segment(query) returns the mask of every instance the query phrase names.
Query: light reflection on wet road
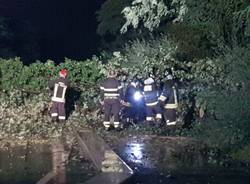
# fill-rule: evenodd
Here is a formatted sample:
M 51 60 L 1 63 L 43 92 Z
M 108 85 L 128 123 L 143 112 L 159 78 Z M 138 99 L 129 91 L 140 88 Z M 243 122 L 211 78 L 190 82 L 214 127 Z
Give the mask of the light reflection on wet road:
M 195 142 L 188 143 L 181 139 L 174 140 L 170 139 L 145 138 L 132 137 L 126 138 L 120 140 L 113 146 L 115 150 L 121 157 L 135 172 L 134 176 L 123 184 L 147 184 L 152 183 L 156 184 L 160 183 L 175 184 L 181 184 L 185 183 L 190 184 L 221 184 L 219 183 L 232 184 L 238 183 L 245 184 L 249 184 L 250 176 L 239 172 L 235 173 L 226 169 L 214 169 L 212 168 L 208 169 L 207 164 L 207 156 L 203 151 L 204 147 L 198 147 Z
M 126 154 L 129 160 L 138 164 L 142 164 L 143 163 L 143 159 L 144 145 L 143 143 L 131 142 L 126 145 L 124 153 Z

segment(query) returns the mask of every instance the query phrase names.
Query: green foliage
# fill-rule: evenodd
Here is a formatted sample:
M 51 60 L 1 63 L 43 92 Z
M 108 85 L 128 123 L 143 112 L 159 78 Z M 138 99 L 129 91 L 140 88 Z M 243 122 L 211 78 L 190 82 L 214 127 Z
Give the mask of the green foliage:
M 249 21 L 247 21 L 249 14 L 249 5 L 248 1 L 244 0 L 219 0 L 207 1 L 209 0 L 203 1 L 196 1 L 188 0 L 187 3 L 188 10 L 185 16 L 184 21 L 188 24 L 193 26 L 202 28 L 206 30 L 208 39 L 215 41 L 220 41 L 227 44 L 232 45 L 241 45 L 245 38 L 246 38 L 247 34 L 240 34 L 241 32 L 245 32 L 249 26 Z
M 157 39 L 152 39 L 147 41 L 143 40 L 137 40 L 127 45 L 123 52 L 116 54 L 117 62 L 120 63 L 122 70 L 131 77 L 136 75 L 144 78 L 153 72 L 157 78 L 162 78 L 163 74 L 166 69 L 174 68 L 173 73 L 177 81 L 179 81 L 181 87 L 180 92 L 180 119 L 184 120 L 188 113 L 187 112 L 193 109 L 194 113 L 193 115 L 194 127 L 192 131 L 188 130 L 188 134 L 206 141 L 221 148 L 231 148 L 241 144 L 244 145 L 249 143 L 249 133 L 250 99 L 249 93 L 250 61 L 249 48 L 238 48 L 230 49 L 226 47 L 220 49 L 221 53 L 215 57 L 199 59 L 199 60 L 180 61 L 176 56 L 177 46 L 169 40 L 167 36 L 162 36 Z
M 137 29 L 142 22 L 144 27 L 152 31 L 159 27 L 160 23 L 169 22 L 175 23 L 178 22 L 183 22 L 186 26 L 190 26 L 193 28 L 203 30 L 206 35 L 206 39 L 213 43 L 218 44 L 241 45 L 246 45 L 249 41 L 249 4 L 247 0 L 211 0 L 213 1 L 205 0 L 196 1 L 190 0 L 173 0 L 169 1 L 163 0 L 153 0 L 155 1 L 147 0 L 134 0 L 131 5 L 123 9 L 122 13 L 126 19 L 126 22 L 121 29 L 121 33 L 127 32 L 129 25 Z
M 250 75 L 250 69 L 249 65 L 250 57 L 248 49 L 238 48 L 228 51 L 228 52 L 214 60 L 207 60 L 207 62 L 203 61 L 201 65 L 194 65 L 192 70 L 195 75 L 192 82 L 195 87 L 193 91 L 195 95 L 197 117 L 192 130 L 189 134 L 204 140 L 212 145 L 219 146 L 217 147 L 226 149 L 237 148 L 245 145 L 249 145 L 249 140 L 250 134 L 249 130 L 250 106 L 250 97 L 249 93 L 250 85 L 249 81 Z M 202 109 L 205 113 L 205 117 L 198 118 L 199 110 Z
M 20 60 L 20 58 L 14 58 L 16 59 L 10 59 L 8 60 L 2 59 L 0 61 L 1 83 L 0 88 L 6 90 L 10 90 L 17 89 L 27 91 L 39 92 L 42 90 L 44 91 L 47 85 L 48 78 L 50 73 L 54 71 L 54 67 L 53 65 L 51 66 L 47 64 L 43 64 L 39 62 L 31 64 L 30 66 L 25 66 Z
M 250 161 L 250 147 L 244 147 L 244 148 L 235 152 L 231 153 L 232 158 L 236 160 L 239 160 L 245 162 L 243 161 L 248 162 Z
M 249 85 L 248 87 L 229 94 L 225 92 L 214 91 L 213 94 L 210 90 L 209 94 L 204 95 L 203 98 L 206 99 L 207 106 L 206 107 L 207 118 L 202 120 L 198 120 L 191 132 L 196 137 L 206 141 L 211 145 L 216 146 L 220 148 L 236 148 L 249 143 L 250 132 L 249 132 L 250 104 Z
M 85 117 L 87 113 L 86 109 L 96 108 L 99 96 L 98 85 L 98 81 L 103 78 L 105 69 L 101 62 L 97 57 L 93 57 L 92 60 L 87 60 L 83 62 L 65 59 L 65 62 L 57 66 L 55 66 L 53 61 L 50 60 L 45 63 L 37 62 L 27 66 L 22 63 L 19 58 L 11 59 L 7 60 L 3 59 L 0 60 L 0 70 L 1 78 L 0 89 L 1 87 L 0 96 L 1 103 L 0 108 L 1 119 L 0 122 L 0 134 L 5 137 L 10 136 L 25 138 L 32 136 L 52 136 L 57 128 L 56 124 L 51 124 L 49 113 L 50 101 L 50 93 L 47 86 L 49 80 L 59 77 L 59 69 L 66 68 L 69 72 L 70 87 L 69 90 L 77 91 L 81 92 L 78 98 L 74 94 L 68 94 L 71 99 L 69 101 L 78 107 L 76 111 L 70 117 L 67 126 L 71 124 L 84 125 L 84 122 L 78 122 Z M 97 116 L 93 118 L 98 118 Z
M 239 1 L 234 0 L 228 1 L 221 1 L 217 0 L 209 1 L 191 1 L 184 1 L 174 8 L 180 7 L 177 15 L 172 16 L 173 22 L 180 21 L 183 23 L 171 26 L 178 29 L 168 31 L 170 36 L 174 35 L 171 41 L 164 36 L 158 39 L 152 39 L 149 41 L 137 41 L 128 46 L 125 55 L 125 63 L 135 67 L 135 72 L 140 73 L 141 70 L 146 77 L 152 70 L 159 78 L 165 69 L 174 67 L 174 74 L 177 80 L 182 82 L 184 89 L 181 95 L 181 115 L 186 116 L 188 111 L 194 112 L 191 118 L 195 122 L 193 130 L 188 132 L 188 134 L 207 141 L 212 145 L 221 148 L 229 149 L 249 144 L 249 125 L 248 120 L 250 115 L 249 96 L 250 60 L 249 47 L 245 48 L 241 46 L 247 46 L 249 38 L 248 31 L 249 4 L 245 0 Z M 122 29 L 125 33 L 131 24 L 136 29 L 142 22 L 144 27 L 152 31 L 160 25 L 164 18 L 168 17 L 169 14 L 157 14 L 157 5 L 168 7 L 167 1 L 154 1 L 150 2 L 146 1 L 134 1 L 130 7 L 125 8 L 123 12 L 127 20 Z M 166 43 L 172 43 L 167 46 Z
M 182 22 L 183 23 L 174 24 L 170 24 L 165 28 L 161 28 L 166 30 L 165 32 L 178 47 L 177 53 L 179 61 L 180 60 L 186 60 L 201 59 L 206 57 L 210 57 L 215 55 L 215 51 L 217 46 L 213 39 L 212 40 L 208 39 L 207 35 L 209 34 L 208 30 L 205 29 L 201 27 L 189 25 Z
M 65 62 L 57 66 L 54 65 L 53 61 L 49 61 L 44 64 L 40 62 L 33 63 L 29 66 L 23 65 L 19 58 L 14 58 L 16 59 L 11 59 L 7 60 L 3 59 L 0 60 L 1 82 L 1 88 L 5 90 L 19 89 L 20 90 L 38 92 L 45 91 L 47 86 L 47 82 L 49 81 L 51 77 L 53 78 L 57 77 L 60 69 L 65 68 L 69 71 L 69 79 L 72 85 L 79 88 L 84 87 L 89 87 L 94 86 L 96 81 L 98 80 L 103 76 L 100 72 L 102 66 L 96 57 L 92 60 L 88 60 L 84 62 L 70 60 L 66 58 Z
M 127 73 L 134 75 L 138 75 L 145 78 L 145 77 L 149 76 L 150 73 L 154 73 L 156 76 L 161 77 L 165 70 L 170 68 L 174 66 L 174 65 L 178 65 L 178 61 L 174 57 L 177 48 L 173 42 L 169 41 L 168 36 L 163 36 L 158 39 L 152 39 L 147 41 L 143 40 L 136 40 L 130 44 L 127 44 L 122 53 L 124 53 L 122 60 L 121 58 L 123 68 L 128 70 Z
M 234 13 L 233 26 L 234 24 L 233 29 L 234 35 L 236 38 L 234 39 L 239 41 L 237 42 L 241 42 L 245 44 L 249 44 L 250 34 L 250 5 L 249 5 L 245 7 L 246 8 Z
M 133 0 L 121 0 L 123 1 L 117 0 L 107 0 L 102 4 L 101 8 L 97 13 L 97 19 L 99 23 L 98 27 L 97 32 L 99 35 L 111 34 L 113 35 L 117 34 L 124 23 L 125 21 L 121 13 L 124 7 L 128 6 L 132 1 Z
M 0 98 L 1 102 L 0 109 L 0 137 L 3 138 L 28 139 L 42 139 L 50 138 L 57 135 L 62 132 L 62 124 L 53 123 L 50 117 L 49 111 L 51 106 L 50 97 L 47 93 L 32 94 L 29 92 L 25 92 L 18 90 L 13 90 L 11 91 L 0 91 Z M 85 127 L 87 126 L 85 121 L 83 121 L 84 117 L 79 110 L 75 110 L 71 115 L 64 126 L 66 128 L 70 128 L 72 125 L 76 127 Z
M 121 29 L 121 33 L 125 33 L 130 25 L 136 28 L 138 27 L 140 22 L 142 21 L 143 25 L 151 31 L 156 27 L 158 27 L 160 23 L 162 17 L 172 13 L 173 12 L 169 11 L 163 0 L 157 1 L 159 0 L 134 0 L 131 5 L 132 6 L 125 7 L 122 12 L 126 18 L 126 22 Z
M 49 129 L 48 131 L 49 125 L 48 116 L 42 116 L 43 112 L 48 110 L 49 105 L 47 101 L 48 101 L 48 97 L 42 94 L 31 96 L 26 93 L 20 91 L 12 90 L 11 92 L 1 91 L 0 95 L 1 101 L 0 111 L 1 111 L 0 131 L 2 137 L 7 137 L 16 136 L 21 138 L 25 137 L 27 138 L 32 135 L 37 135 L 42 134 L 46 135 L 46 130 L 49 135 Z
M 152 1 L 134 0 L 132 5 L 122 10 L 127 20 L 122 30 L 127 31 L 128 26 L 139 27 L 142 22 L 144 27 L 153 30 L 165 21 L 180 22 L 169 26 L 168 34 L 146 39 L 138 39 L 126 44 L 123 50 L 115 52 L 111 55 L 93 58 L 85 61 L 77 61 L 66 59 L 64 63 L 55 66 L 52 60 L 45 63 L 37 62 L 27 66 L 23 65 L 19 58 L 6 60 L 0 59 L 1 91 L 1 114 L 6 121 L 0 121 L 1 135 L 6 133 L 12 135 L 40 135 L 47 131 L 51 133 L 54 127 L 49 124 L 50 119 L 46 118 L 50 100 L 47 85 L 48 80 L 57 77 L 60 68 L 68 68 L 71 87 L 80 94 L 77 98 L 72 94 L 71 99 L 79 100 L 74 102 L 76 109 L 70 117 L 69 123 L 77 122 L 77 125 L 87 122 L 84 126 L 100 127 L 100 111 L 98 107 L 98 83 L 105 75 L 110 68 L 117 69 L 120 79 L 124 75 L 131 77 L 138 76 L 144 78 L 153 73 L 157 80 L 162 79 L 165 70 L 173 68 L 173 74 L 180 85 L 180 119 L 186 122 L 187 116 L 191 114 L 192 131 L 188 130 L 188 135 L 197 137 L 221 148 L 230 148 L 249 144 L 249 101 L 250 56 L 249 48 L 243 48 L 244 43 L 238 44 L 241 39 L 247 43 L 249 10 L 244 1 L 227 0 L 199 1 L 181 1 L 177 0 L 169 1 L 158 0 Z M 114 4 L 109 4 L 115 1 L 110 0 L 103 5 L 103 9 L 98 13 L 101 23 L 99 29 L 100 34 L 117 32 L 117 26 L 108 29 L 115 15 L 118 26 L 122 24 L 121 18 L 113 7 L 121 7 L 129 1 L 118 1 Z M 164 132 L 157 129 L 153 133 L 164 134 Z M 110 17 L 106 11 L 114 12 Z M 144 130 L 139 127 L 138 131 Z
M 212 143 L 218 146 L 230 145 L 234 146 L 240 143 L 245 144 L 248 142 L 249 132 L 248 122 L 249 111 L 249 97 L 248 93 L 249 89 L 249 77 L 250 63 L 249 50 L 242 48 L 229 49 L 221 48 L 225 51 L 218 56 L 196 60 L 180 61 L 177 56 L 178 46 L 167 38 L 164 34 L 156 39 L 153 38 L 147 41 L 143 40 L 137 40 L 129 44 L 120 52 L 114 52 L 112 56 L 107 57 L 103 56 L 102 61 L 98 58 L 94 56 L 91 60 L 81 61 L 76 61 L 65 58 L 65 62 L 57 66 L 54 65 L 53 61 L 48 61 L 44 64 L 39 62 L 26 66 L 17 58 L 7 60 L 1 59 L 0 63 L 1 83 L 1 101 L 2 115 L 6 121 L 0 121 L 3 133 L 19 135 L 30 135 L 29 129 L 32 135 L 36 134 L 40 135 L 45 131 L 52 131 L 53 127 L 49 125 L 49 119 L 44 117 L 49 116 L 45 113 L 48 109 L 50 100 L 47 85 L 48 80 L 57 77 L 60 69 L 65 67 L 69 72 L 69 78 L 72 88 L 80 92 L 80 95 L 76 104 L 76 110 L 71 117 L 73 122 L 83 123 L 80 119 L 87 122 L 87 126 L 100 127 L 100 112 L 97 105 L 99 96 L 98 83 L 105 75 L 108 69 L 112 68 L 118 70 L 121 78 L 124 74 L 132 78 L 134 75 L 146 77 L 153 72 L 158 79 L 161 79 L 166 69 L 174 68 L 173 73 L 175 77 L 181 84 L 180 103 L 181 119 L 184 119 L 190 109 L 194 108 L 194 119 L 196 123 L 193 130 L 189 134 L 203 139 L 207 139 Z M 205 112 L 205 116 L 201 118 L 199 112 L 201 109 Z M 13 114 L 16 108 L 19 109 L 14 117 Z
M 123 33 L 127 32 L 129 26 L 133 26 L 132 27 L 137 29 L 141 22 L 142 23 L 144 27 L 151 31 L 159 27 L 159 26 L 162 21 L 166 22 L 182 22 L 188 10 L 189 10 L 186 1 L 180 0 L 134 0 L 131 5 L 124 8 L 122 12 L 125 18 L 126 18 L 126 22 L 121 29 L 121 33 Z

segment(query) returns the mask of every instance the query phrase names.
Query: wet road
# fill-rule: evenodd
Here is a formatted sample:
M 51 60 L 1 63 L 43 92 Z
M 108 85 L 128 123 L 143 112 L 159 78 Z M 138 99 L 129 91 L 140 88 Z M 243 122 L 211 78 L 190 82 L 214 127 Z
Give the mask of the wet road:
M 33 184 L 50 171 L 52 166 L 50 145 L 46 144 L 35 144 L 37 145 L 29 144 L 12 146 L 7 143 L 1 147 L 0 152 L 0 184 Z
M 135 174 L 123 184 L 189 184 L 237 184 L 235 183 L 244 184 L 250 184 L 250 176 L 248 173 L 244 173 L 237 171 L 230 170 L 226 168 L 215 168 L 214 166 L 210 166 L 207 162 L 207 155 L 203 155 L 204 147 L 200 146 L 198 142 L 192 142 L 188 143 L 188 141 L 180 139 L 175 140 L 171 139 L 144 138 L 132 137 L 128 138 L 125 138 L 113 144 L 113 147 L 120 157 L 134 170 Z

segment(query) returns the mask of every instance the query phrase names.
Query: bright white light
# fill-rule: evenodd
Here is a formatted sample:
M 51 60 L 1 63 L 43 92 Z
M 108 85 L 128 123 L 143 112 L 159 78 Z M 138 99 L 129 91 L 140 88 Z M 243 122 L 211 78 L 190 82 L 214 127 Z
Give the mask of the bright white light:
M 142 96 L 142 94 L 138 91 L 135 92 L 133 98 L 134 96 L 134 100 L 138 101 L 141 100 Z
M 132 161 L 132 162 L 141 163 L 143 162 L 143 156 L 144 144 L 133 142 L 132 142 L 128 144 L 127 143 L 126 152 L 129 157 L 128 159 Z

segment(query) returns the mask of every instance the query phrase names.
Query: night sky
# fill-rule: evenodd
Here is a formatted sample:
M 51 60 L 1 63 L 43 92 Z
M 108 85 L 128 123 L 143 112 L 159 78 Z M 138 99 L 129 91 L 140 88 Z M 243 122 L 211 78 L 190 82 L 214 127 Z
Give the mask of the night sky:
M 51 59 L 60 62 L 66 57 L 73 59 L 85 59 L 90 57 L 97 52 L 97 50 L 100 38 L 97 36 L 96 31 L 97 25 L 95 12 L 99 9 L 104 0 L 0 0 L 0 8 L 1 16 L 8 17 L 13 17 L 17 19 L 28 21 L 35 33 L 35 37 L 37 41 L 39 49 L 39 60 Z

